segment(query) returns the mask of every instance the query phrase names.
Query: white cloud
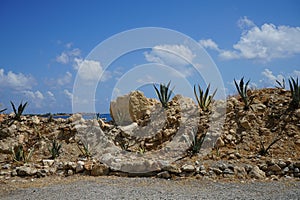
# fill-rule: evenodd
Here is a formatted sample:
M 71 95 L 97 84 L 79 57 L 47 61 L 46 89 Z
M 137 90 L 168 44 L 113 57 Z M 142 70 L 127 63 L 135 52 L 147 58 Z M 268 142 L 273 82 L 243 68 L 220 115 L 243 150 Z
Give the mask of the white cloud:
M 65 85 L 71 82 L 72 80 L 72 74 L 71 73 L 67 71 L 65 75 L 63 75 L 65 76 L 57 79 L 57 84 L 63 86 L 61 85 Z
M 213 50 L 220 51 L 220 50 L 217 44 L 211 39 L 206 39 L 208 40 L 200 40 L 199 43 L 205 48 L 211 49 Z
M 256 26 L 254 23 L 245 16 L 246 17 L 241 18 L 238 22 L 238 26 L 242 29 L 244 29 L 254 27 Z
M 73 96 L 73 94 L 66 89 L 65 88 L 64 93 L 68 98 L 72 100 Z
M 24 92 L 23 90 L 24 95 L 28 98 L 32 100 L 42 100 L 44 99 L 44 95 L 38 90 L 34 92 L 29 90 L 25 90 Z
M 72 47 L 72 43 L 69 43 L 65 45 L 67 49 L 68 50 L 63 51 L 61 54 L 56 57 L 56 62 L 63 64 L 67 64 L 74 61 L 74 59 L 80 57 L 81 53 L 81 50 L 78 48 L 69 49 Z
M 269 86 L 273 86 L 277 85 L 276 80 L 282 82 L 283 79 L 285 79 L 285 83 L 287 86 L 288 82 L 288 79 L 290 79 L 290 77 L 295 77 L 293 78 L 300 77 L 300 71 L 296 70 L 290 73 L 285 74 L 287 75 L 281 74 L 276 75 L 269 69 L 265 69 L 262 73 L 264 79 L 260 80 L 260 82 L 262 82 L 268 85 Z
M 77 58 L 74 59 L 75 63 L 74 68 L 78 70 L 78 75 L 82 80 L 87 81 L 97 81 L 100 76 L 101 76 L 101 81 L 105 81 L 111 78 L 111 74 L 108 70 L 104 72 L 100 62 L 92 60 L 85 60 Z
M 18 90 L 31 89 L 35 82 L 34 78 L 30 75 L 25 75 L 21 73 L 18 73 L 18 74 L 11 71 L 9 71 L 6 75 L 4 69 L 0 69 L 0 87 L 7 88 L 15 90 Z
M 204 41 L 209 41 L 211 42 L 202 46 L 216 50 L 220 52 L 219 56 L 224 59 L 254 59 L 262 61 L 270 61 L 277 58 L 284 58 L 292 56 L 300 53 L 300 27 L 281 26 L 277 26 L 273 24 L 264 23 L 261 27 L 256 25 L 250 20 L 246 17 L 239 20 L 238 24 L 242 29 L 242 33 L 240 38 L 238 42 L 233 45 L 233 50 L 227 50 L 218 48 L 218 45 L 210 39 Z
M 35 94 L 36 98 L 40 99 L 44 99 L 44 95 L 39 91 L 36 91 Z
M 47 91 L 47 95 L 48 99 L 50 99 L 52 101 L 56 101 L 55 95 L 50 91 Z
M 265 78 L 264 82 L 265 82 L 271 85 L 276 85 L 276 80 L 281 81 L 283 81 L 281 80 L 285 77 L 284 76 L 280 74 L 276 76 L 277 75 L 274 75 L 272 71 L 268 69 L 265 69 L 262 73 L 262 74 Z
M 63 64 L 67 64 L 69 61 L 69 57 L 67 53 L 66 52 L 62 52 L 59 56 L 56 57 L 56 61 L 59 63 Z
M 143 55 L 145 55 L 147 61 L 160 63 L 168 65 L 187 65 L 192 62 L 192 61 L 195 56 L 191 50 L 187 47 L 183 45 L 159 45 L 154 47 L 150 53 L 147 52 Z
M 151 52 L 146 52 L 144 53 L 145 59 L 149 62 L 151 62 L 163 64 L 171 67 L 174 68 L 182 73 L 185 77 L 190 76 L 192 75 L 192 71 L 193 71 L 191 67 L 187 67 L 191 64 L 195 64 L 193 60 L 195 56 L 191 50 L 186 46 L 182 45 L 159 45 L 152 48 Z
M 294 70 L 293 74 L 295 77 L 299 77 L 300 79 L 300 71 Z

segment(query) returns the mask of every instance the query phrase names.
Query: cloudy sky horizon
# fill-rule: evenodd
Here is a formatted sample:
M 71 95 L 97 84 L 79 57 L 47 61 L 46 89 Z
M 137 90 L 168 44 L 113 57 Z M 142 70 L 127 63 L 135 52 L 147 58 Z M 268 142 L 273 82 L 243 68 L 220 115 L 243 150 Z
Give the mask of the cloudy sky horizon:
M 232 79 L 239 79 L 244 76 L 246 80 L 251 78 L 251 88 L 274 87 L 276 80 L 286 79 L 290 77 L 300 77 L 300 2 L 295 0 L 255 1 L 237 1 L 233 0 L 223 1 L 198 1 L 194 0 L 184 1 L 177 0 L 173 1 L 123 1 L 119 0 L 107 1 L 40 1 L 2 0 L 0 4 L 0 24 L 1 28 L 0 41 L 0 98 L 1 108 L 9 108 L 7 112 L 11 112 L 10 100 L 16 103 L 28 101 L 27 113 L 45 113 L 72 112 L 72 103 L 74 82 L 80 69 L 80 78 L 85 81 L 97 80 L 99 74 L 103 73 L 100 81 L 102 85 L 95 93 L 95 99 L 84 103 L 95 104 L 97 112 L 108 113 L 112 87 L 115 94 L 124 94 L 115 85 L 120 78 L 135 67 L 143 64 L 154 63 L 174 66 L 192 85 L 201 82 L 192 77 L 194 73 L 186 64 L 194 59 L 195 53 L 188 46 L 175 44 L 166 44 L 162 43 L 150 49 L 145 49 L 125 55 L 116 60 L 108 69 L 104 70 L 103 63 L 93 60 L 85 59 L 97 45 L 116 34 L 132 29 L 146 27 L 161 27 L 177 31 L 190 37 L 205 49 L 220 71 L 223 80 L 227 95 L 236 94 Z M 149 97 L 156 96 L 151 85 L 151 89 L 145 87 L 145 94 Z M 145 79 L 154 82 L 158 79 L 150 74 L 144 79 L 136 81 L 142 83 Z M 186 59 L 179 59 L 165 51 L 175 52 L 181 55 Z M 180 87 L 175 85 L 175 91 Z

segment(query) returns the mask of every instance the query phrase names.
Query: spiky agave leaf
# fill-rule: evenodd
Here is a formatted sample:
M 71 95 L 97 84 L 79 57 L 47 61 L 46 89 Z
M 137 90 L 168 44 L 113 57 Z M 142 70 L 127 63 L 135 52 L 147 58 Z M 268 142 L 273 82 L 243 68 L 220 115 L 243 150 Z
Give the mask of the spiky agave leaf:
M 164 84 L 160 84 L 160 88 L 159 89 L 154 85 L 156 84 L 153 84 L 154 88 L 159 99 L 162 104 L 163 107 L 166 108 L 168 107 L 168 103 L 170 99 L 172 93 L 174 89 L 174 88 L 171 90 L 169 90 L 170 85 L 171 81 L 169 81 L 167 85 L 167 86 Z
M 291 105 L 292 107 L 297 108 L 299 107 L 300 101 L 300 87 L 298 81 L 298 76 L 296 80 L 292 77 L 289 80 L 289 84 L 292 98 Z
M 237 84 L 237 82 L 234 78 L 234 82 L 237 90 L 244 103 L 244 110 L 248 110 L 254 99 L 254 97 L 252 96 L 250 97 L 249 98 L 247 93 L 248 89 L 248 85 L 250 81 L 249 79 L 246 83 L 245 85 L 244 81 L 244 77 L 241 78 L 243 79 L 241 79 L 239 84 Z
M 214 91 L 212 95 L 209 95 L 210 85 L 210 83 L 208 86 L 205 92 L 203 90 L 198 83 L 198 86 L 199 96 L 198 96 L 196 88 L 196 85 L 194 85 L 194 94 L 196 98 L 198 105 L 203 111 L 207 111 L 208 109 L 208 107 L 212 101 L 212 100 L 216 93 L 217 89 Z

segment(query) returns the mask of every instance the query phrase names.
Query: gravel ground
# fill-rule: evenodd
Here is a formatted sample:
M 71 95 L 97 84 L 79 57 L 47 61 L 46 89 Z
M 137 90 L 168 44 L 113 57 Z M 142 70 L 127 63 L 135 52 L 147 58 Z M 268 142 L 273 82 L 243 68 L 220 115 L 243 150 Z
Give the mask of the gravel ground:
M 136 178 L 114 177 L 101 177 L 91 180 L 82 180 L 65 183 L 54 184 L 46 186 L 42 186 L 25 188 L 20 188 L 1 195 L 0 199 L 4 200 L 37 199 L 124 199 L 176 199 L 180 200 L 185 199 L 272 199 L 285 199 L 293 200 L 300 199 L 300 181 L 258 182 L 239 183 L 235 182 L 216 182 L 205 180 L 190 179 L 178 180 L 168 180 L 153 178 Z

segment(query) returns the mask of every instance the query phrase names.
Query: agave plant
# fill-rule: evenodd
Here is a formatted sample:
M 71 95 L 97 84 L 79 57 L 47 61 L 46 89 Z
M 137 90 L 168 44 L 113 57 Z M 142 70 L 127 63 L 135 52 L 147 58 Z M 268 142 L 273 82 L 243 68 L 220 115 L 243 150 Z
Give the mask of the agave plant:
M 295 79 L 291 77 L 289 80 L 290 89 L 292 98 L 292 100 L 290 104 L 293 108 L 299 108 L 300 102 L 300 86 L 298 82 L 298 76 L 296 80 Z
M 190 153 L 191 155 L 195 155 L 195 154 L 199 153 L 201 148 L 206 136 L 206 132 L 200 135 L 202 136 L 198 137 L 197 133 L 195 133 L 194 129 L 192 132 L 193 135 L 193 139 L 192 144 L 190 149 Z
M 207 88 L 204 92 L 200 86 L 199 84 L 198 86 L 199 96 L 198 96 L 196 88 L 196 85 L 194 85 L 194 94 L 198 103 L 199 107 L 204 111 L 208 111 L 209 105 L 211 104 L 212 100 L 215 95 L 217 91 L 217 89 L 214 91 L 212 95 L 209 95 L 210 85 L 210 83 Z
M 240 81 L 238 85 L 236 81 L 234 78 L 234 82 L 237 90 L 244 103 L 244 110 L 249 110 L 251 104 L 252 104 L 254 97 L 252 96 L 249 97 L 247 93 L 248 89 L 248 85 L 250 81 L 249 79 L 245 84 L 244 81 L 244 76 Z
M 60 154 L 61 144 L 59 144 L 56 140 L 52 140 L 52 144 L 51 149 L 49 146 L 48 149 L 51 154 L 51 158 L 53 159 L 57 158 Z
M 21 102 L 18 107 L 18 111 L 16 108 L 13 102 L 11 100 L 10 102 L 11 104 L 15 115 L 14 119 L 18 121 L 21 121 L 21 117 L 26 107 L 28 102 L 24 103 L 24 104 Z
M 174 88 L 171 90 L 169 89 L 171 81 L 169 81 L 167 85 L 167 86 L 164 84 L 160 84 L 160 88 L 158 89 L 153 83 L 154 88 L 159 99 L 163 107 L 164 108 L 168 108 L 168 103 L 170 99 L 172 93 L 174 89 Z
M 29 150 L 28 151 L 24 150 L 23 145 L 19 145 L 14 147 L 11 149 L 11 151 L 13 155 L 13 160 L 16 162 L 26 162 L 26 163 L 31 159 L 34 149 L 34 147 Z
M 275 87 L 277 88 L 280 89 L 285 89 L 285 80 L 283 77 L 282 81 L 276 80 L 276 83 L 279 85 Z
M 82 142 L 84 141 L 79 142 L 83 144 L 81 145 L 84 147 L 80 147 L 80 146 L 77 142 L 77 145 L 79 149 L 84 157 L 89 158 L 92 156 L 91 151 L 90 145 L 87 143 Z

